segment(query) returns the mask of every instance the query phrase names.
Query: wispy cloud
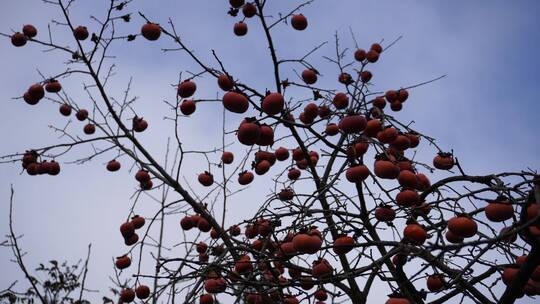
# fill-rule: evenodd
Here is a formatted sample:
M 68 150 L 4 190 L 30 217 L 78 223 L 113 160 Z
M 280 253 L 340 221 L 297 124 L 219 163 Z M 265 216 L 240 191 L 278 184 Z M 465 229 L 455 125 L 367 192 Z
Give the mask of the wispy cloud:
M 320 56 L 333 54 L 332 36 L 337 30 L 344 46 L 353 47 L 348 28 L 352 28 L 360 44 L 365 47 L 384 38 L 385 44 L 403 34 L 403 39 L 383 56 L 373 68 L 375 87 L 382 90 L 414 84 L 443 74 L 449 75 L 438 82 L 413 90 L 401 117 L 415 121 L 415 127 L 439 139 L 439 144 L 446 149 L 453 149 L 467 169 L 479 173 L 540 167 L 538 135 L 540 131 L 538 93 L 540 62 L 537 52 L 540 42 L 540 1 L 366 1 L 344 0 L 340 1 L 319 1 L 303 11 L 310 21 L 310 29 L 300 34 L 283 25 L 275 31 L 278 53 L 283 58 L 299 56 L 325 40 L 331 42 L 310 58 L 324 75 L 321 82 L 336 86 L 337 71 Z M 30 266 L 52 258 L 65 258 L 73 261 L 85 256 L 87 242 L 94 246 L 88 285 L 92 289 L 107 290 L 112 258 L 126 250 L 117 229 L 130 205 L 129 198 L 136 186 L 127 169 L 113 175 L 106 173 L 103 164 L 109 159 L 99 159 L 87 166 L 64 166 L 61 176 L 55 178 L 20 175 L 19 164 L 3 166 L 0 172 L 0 197 L 7 199 L 10 182 L 16 185 L 16 230 L 24 236 L 21 243 L 29 253 L 26 258 Z M 149 17 L 165 25 L 169 16 L 175 23 L 182 39 L 206 61 L 214 64 L 210 49 L 215 49 L 235 77 L 252 83 L 261 90 L 273 86 L 268 53 L 259 25 L 248 19 L 249 35 L 237 39 L 232 32 L 234 19 L 226 15 L 227 1 L 181 1 L 165 0 L 156 5 L 153 1 L 135 1 L 130 10 L 141 10 Z M 39 79 L 35 67 L 49 75 L 62 71 L 65 58 L 59 53 L 44 53 L 34 45 L 15 50 L 5 38 L 0 44 L 0 75 L 2 108 L 0 121 L 1 155 L 56 141 L 56 135 L 46 127 L 50 123 L 63 124 L 56 107 L 46 103 L 33 107 L 9 99 L 20 94 L 32 83 Z M 152 43 L 138 39 L 111 50 L 117 57 L 118 71 L 111 94 L 121 94 L 130 75 L 135 76 L 133 93 L 141 98 L 136 108 L 150 121 L 149 135 L 142 136 L 153 152 L 162 155 L 171 124 L 162 118 L 168 109 L 162 100 L 175 98 L 171 86 L 183 70 L 195 72 L 201 70 L 184 54 L 173 52 L 163 53 L 160 48 L 175 47 L 165 39 Z M 58 12 L 38 1 L 2 0 L 0 15 L 0 29 L 5 32 L 28 23 L 36 24 L 42 36 L 51 17 L 60 18 Z M 202 104 L 195 115 L 180 124 L 188 146 L 219 146 L 221 126 L 204 117 L 221 115 L 220 106 Z M 22 276 L 14 265 L 8 262 L 11 253 L 4 249 L 0 254 L 0 287 Z M 258 203 L 246 193 L 230 206 L 235 210 L 230 219 L 239 219 L 255 211 Z M 79 24 L 90 24 L 89 14 L 102 14 L 102 8 L 93 1 L 78 3 L 74 15 Z M 200 91 L 207 97 L 215 97 L 217 90 L 212 80 L 200 80 Z M 131 23 L 121 25 L 120 31 L 126 33 L 138 32 L 142 20 L 135 14 Z M 7 203 L 0 204 L 0 232 L 7 233 Z M 68 43 L 70 34 L 60 27 L 52 26 L 55 39 Z M 86 98 L 77 80 L 65 84 L 82 100 Z M 145 199 L 137 210 L 150 214 L 157 209 L 153 202 Z M 166 224 L 172 240 L 179 241 L 177 220 Z M 233 129 L 242 117 L 230 115 L 228 129 Z M 275 1 L 276 11 L 294 6 L 283 1 Z M 185 172 L 191 180 L 198 169 L 196 162 Z M 258 184 L 250 193 L 269 190 L 264 184 Z M 301 67 L 292 65 L 284 74 L 293 79 L 292 69 Z M 385 298 L 376 294 L 379 301 Z M 75 157 L 83 152 L 75 151 Z

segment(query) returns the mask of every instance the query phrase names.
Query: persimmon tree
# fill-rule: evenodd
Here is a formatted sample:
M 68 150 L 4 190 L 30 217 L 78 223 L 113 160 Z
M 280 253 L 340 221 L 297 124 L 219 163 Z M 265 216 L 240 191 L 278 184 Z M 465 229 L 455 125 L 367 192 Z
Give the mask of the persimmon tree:
M 156 303 L 367 303 L 374 285 L 386 286 L 388 304 L 407 303 L 512 303 L 518 298 L 540 295 L 540 185 L 535 171 L 503 172 L 480 176 L 468 173 L 451 150 L 440 146 L 433 138 L 398 117 L 414 99 L 414 90 L 440 78 L 405 87 L 397 85 L 384 91 L 374 91 L 373 80 L 384 75 L 373 75 L 369 68 L 391 54 L 395 43 L 356 41 L 352 53 L 342 46 L 338 34 L 334 38 L 335 56 L 322 58 L 335 66 L 338 72 L 318 70 L 314 58 L 325 43 L 306 50 L 300 58 L 280 58 L 279 47 L 287 42 L 274 40 L 274 31 L 304 31 L 313 20 L 301 13 L 313 0 L 292 5 L 283 1 L 235 0 L 216 2 L 215 7 L 234 20 L 231 30 L 236 36 L 262 35 L 268 51 L 273 81 L 260 87 L 250 77 L 230 74 L 227 59 L 212 51 L 213 61 L 204 61 L 181 37 L 197 33 L 179 31 L 172 20 L 155 20 L 141 12 L 129 12 L 131 0 L 109 0 L 104 17 L 95 17 L 83 26 L 69 14 L 77 0 L 43 0 L 61 11 L 64 20 L 52 20 L 58 30 L 73 33 L 70 45 L 55 44 L 54 34 L 27 24 L 18 32 L 2 34 L 16 47 L 40 47 L 65 53 L 67 68 L 36 80 L 16 99 L 31 106 L 56 106 L 62 116 L 75 116 L 80 123 L 53 129 L 62 134 L 61 141 L 42 147 L 29 146 L 28 150 L 2 157 L 4 163 L 21 163 L 26 175 L 61 175 L 63 161 L 75 146 L 89 147 L 87 156 L 68 165 L 106 159 L 108 171 L 131 170 L 138 188 L 135 202 L 144 194 L 162 193 L 159 211 L 154 214 L 135 214 L 134 207 L 126 211 L 126 221 L 118 223 L 127 251 L 110 253 L 115 256 L 115 276 L 121 302 L 142 301 Z M 151 123 L 140 113 L 128 86 L 124 96 L 111 97 L 109 80 L 114 74 L 114 56 L 109 54 L 112 44 L 128 44 L 137 39 L 147 39 L 150 47 L 162 48 L 167 52 L 182 52 L 199 67 L 197 71 L 180 71 L 180 80 L 166 79 L 161 89 L 169 89 L 168 82 L 176 83 L 166 118 L 172 124 L 165 160 L 151 152 L 140 137 L 141 132 L 152 133 Z M 212 150 L 186 150 L 179 124 L 210 115 L 196 108 L 204 101 L 223 112 L 222 141 Z M 250 204 L 258 204 L 259 211 L 240 222 L 230 223 L 225 215 L 239 206 L 230 204 L 238 193 L 250 190 L 259 180 L 271 181 L 272 193 L 252 192 Z M 91 102 L 82 102 L 61 83 L 71 77 L 80 77 Z M 164 252 L 163 235 L 183 232 L 182 250 Z M 192 175 L 185 163 L 204 159 L 196 181 L 182 178 Z M 210 79 L 216 84 L 213 92 L 200 92 L 196 83 Z M 177 232 L 162 229 L 165 217 L 178 221 Z M 333 87 L 319 85 L 320 77 L 335 79 Z M 141 259 L 152 259 L 156 267 L 144 269 Z M 444 172 L 443 179 L 433 180 L 435 170 Z M 271 16 L 265 12 L 271 7 L 282 12 Z M 430 158 L 422 160 L 417 151 L 432 154 Z M 199 183 L 204 191 L 196 191 L 191 184 Z M 133 33 L 119 36 L 119 28 Z M 296 78 L 282 76 L 296 70 Z M 249 30 L 251 25 L 259 23 L 258 31 Z M 155 235 L 149 228 L 162 225 Z

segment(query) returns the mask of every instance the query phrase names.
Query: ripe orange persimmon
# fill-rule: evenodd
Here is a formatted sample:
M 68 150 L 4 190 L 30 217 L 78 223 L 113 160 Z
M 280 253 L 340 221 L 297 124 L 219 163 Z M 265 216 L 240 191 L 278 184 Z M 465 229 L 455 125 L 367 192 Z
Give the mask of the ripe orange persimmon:
M 368 168 L 364 165 L 359 165 L 348 168 L 346 171 L 346 177 L 348 181 L 352 183 L 356 183 L 364 181 L 367 177 L 369 177 L 370 172 Z
M 73 34 L 76 39 L 79 40 L 85 40 L 89 37 L 89 33 L 87 28 L 84 26 L 78 26 L 73 30 Z
M 148 122 L 141 117 L 137 117 L 137 115 L 133 120 L 132 126 L 134 131 L 139 133 L 145 131 L 148 127 Z
M 189 100 L 184 100 L 180 105 L 180 110 L 183 115 L 190 115 L 194 113 L 196 109 L 196 103 L 191 99 L 187 99 Z
M 404 237 L 408 240 L 417 245 L 422 245 L 425 241 L 427 238 L 427 234 L 424 228 L 421 226 L 417 224 L 409 224 L 405 227 L 404 232 Z
M 364 130 L 367 124 L 367 122 L 364 116 L 360 115 L 350 115 L 346 116 L 340 120 L 339 125 L 340 129 L 346 134 L 360 133 Z
M 478 228 L 476 222 L 472 219 L 468 217 L 464 216 L 457 216 L 452 218 L 448 222 L 448 229 L 455 235 L 459 237 L 466 238 L 474 236 L 477 232 Z
M 94 125 L 90 123 L 88 124 L 86 124 L 83 129 L 84 133 L 88 135 L 94 134 L 96 130 L 95 125 Z
M 382 126 L 382 122 L 378 119 L 372 119 L 368 121 L 367 122 L 366 127 L 364 131 L 364 134 L 367 136 L 372 137 L 376 137 L 379 132 L 383 130 Z
M 213 175 L 209 172 L 206 171 L 198 175 L 198 180 L 200 184 L 207 187 L 212 185 L 214 182 Z
M 88 118 L 89 113 L 88 112 L 86 109 L 81 109 L 79 110 L 78 110 L 75 116 L 79 121 L 83 121 Z
M 241 21 L 234 24 L 233 31 L 236 36 L 245 36 L 248 32 L 248 27 L 246 23 Z
M 238 181 L 240 185 L 245 185 L 249 184 L 254 180 L 254 176 L 253 173 L 246 171 L 239 173 Z
M 354 56 L 355 60 L 361 62 L 365 60 L 366 58 L 366 51 L 363 49 L 357 49 L 354 54 Z
M 301 31 L 305 30 L 307 28 L 308 24 L 307 18 L 303 15 L 301 14 L 297 14 L 299 15 L 292 15 L 291 20 L 291 24 L 294 29 Z
M 22 31 L 26 37 L 30 38 L 34 38 L 36 36 L 38 32 L 36 27 L 30 24 L 28 24 L 23 26 Z
M 396 198 L 396 202 L 399 206 L 410 207 L 414 206 L 415 205 L 419 202 L 420 198 L 418 194 L 415 190 L 407 189 L 403 190 L 397 194 Z
M 349 103 L 349 98 L 345 93 L 341 93 L 341 92 L 335 95 L 333 99 L 333 105 L 338 109 L 346 109 Z
M 223 96 L 222 101 L 225 108 L 230 111 L 234 113 L 242 113 L 246 112 L 249 106 L 249 101 L 247 97 L 242 94 L 236 92 L 230 91 L 232 92 L 228 92 Z
M 381 178 L 386 179 L 394 179 L 398 177 L 400 172 L 400 170 L 398 166 L 393 162 L 388 160 L 376 160 L 374 166 L 374 171 L 375 175 Z
M 12 35 L 11 36 L 11 41 L 12 45 L 16 47 L 20 47 L 24 46 L 27 42 L 27 38 L 24 34 L 20 32 L 17 32 Z
M 389 206 L 380 206 L 375 209 L 375 218 L 378 220 L 382 222 L 390 222 L 394 220 L 396 215 L 395 211 Z
M 293 168 L 288 171 L 288 175 L 287 175 L 289 179 L 293 180 L 297 180 L 301 175 L 301 171 L 297 169 Z
M 184 81 L 178 85 L 177 92 L 180 97 L 185 98 L 192 96 L 196 91 L 197 88 L 196 83 L 190 80 L 186 80 Z
M 339 127 L 338 125 L 334 123 L 331 123 L 327 125 L 325 129 L 325 133 L 329 136 L 334 136 L 338 134 L 339 134 Z
M 295 248 L 298 252 L 304 253 L 313 254 L 319 251 L 322 245 L 322 239 L 317 235 L 313 235 L 305 233 L 300 233 L 293 237 L 292 241 Z
M 224 164 L 230 164 L 232 163 L 234 159 L 234 155 L 233 153 L 228 151 L 224 151 L 222 154 L 221 159 Z
M 264 112 L 269 115 L 275 115 L 280 113 L 284 108 L 284 100 L 283 96 L 279 93 L 271 93 L 265 97 L 262 102 L 262 106 L 261 106 Z
M 150 290 L 148 286 L 144 285 L 139 285 L 135 290 L 135 291 L 137 298 L 142 299 L 147 299 L 150 295 Z
M 245 2 L 245 0 L 229 0 L 229 4 L 233 7 L 235 8 L 239 8 L 243 6 Z
M 136 215 L 135 215 L 131 218 L 131 222 L 135 229 L 139 229 L 143 227 L 145 224 L 145 220 L 142 216 Z
M 242 12 L 246 18 L 251 18 L 256 15 L 257 11 L 257 7 L 252 3 L 246 3 L 242 8 Z
M 363 83 L 367 83 L 368 82 L 372 79 L 373 75 L 370 71 L 365 70 L 360 73 L 361 80 Z
M 50 93 L 57 93 L 61 91 L 62 87 L 61 84 L 56 80 L 52 79 L 48 81 L 45 86 L 45 90 Z
M 386 302 L 385 304 L 411 304 L 411 302 L 409 300 L 402 296 L 390 296 L 390 297 Z
M 418 184 L 418 179 L 417 175 L 413 172 L 408 170 L 401 170 L 397 178 L 399 183 L 402 187 L 411 188 L 417 188 Z
M 309 85 L 316 83 L 317 79 L 317 74 L 315 70 L 313 69 L 306 69 L 302 72 L 301 76 L 304 82 Z
M 293 199 L 294 197 L 294 192 L 292 189 L 288 188 L 281 190 L 278 194 L 279 199 L 283 201 L 288 201 Z
M 382 54 L 383 50 L 382 46 L 378 43 L 373 43 L 370 48 L 370 50 L 372 50 L 380 54 L 381 52 Z
M 333 251 L 337 254 L 345 254 L 349 252 L 354 248 L 355 242 L 353 238 L 349 236 L 344 235 L 337 238 L 336 239 L 333 244 Z
M 381 131 L 377 133 L 377 139 L 382 143 L 390 143 L 394 141 L 398 136 L 399 134 L 397 130 L 395 128 L 391 127 L 386 127 Z
M 433 292 L 439 291 L 443 289 L 445 284 L 444 277 L 438 274 L 433 274 L 435 275 L 430 275 L 427 279 L 426 283 L 429 290 Z
M 380 54 L 377 52 L 373 50 L 371 50 L 366 53 L 366 58 L 368 62 L 373 63 L 377 62 L 379 58 Z
M 265 124 L 261 124 L 263 125 L 260 125 L 260 135 L 256 142 L 257 145 L 262 146 L 269 146 L 273 144 L 274 142 L 274 133 L 273 128 Z M 272 158 L 274 155 L 271 153 L 269 154 L 272 154 Z
M 141 35 L 148 40 L 153 41 L 158 40 L 161 34 L 161 29 L 159 25 L 154 23 L 145 23 L 141 28 Z
M 502 197 L 492 201 L 490 201 L 484 210 L 487 218 L 491 221 L 496 222 L 502 222 L 511 219 L 514 214 L 514 210 L 511 204 L 507 200 L 506 198 Z
M 135 298 L 135 293 L 132 289 L 128 288 L 129 289 L 125 289 L 120 292 L 120 297 L 121 301 L 125 303 L 129 303 L 133 301 Z
M 445 153 L 441 152 L 436 155 L 433 160 L 433 164 L 435 168 L 443 170 L 450 170 L 454 165 L 454 161 L 453 156 L 449 153 Z
M 113 159 L 107 163 L 106 169 L 111 172 L 113 172 L 118 171 L 121 167 L 121 163 L 116 160 Z
M 217 78 L 218 86 L 224 91 L 228 91 L 232 90 L 234 86 L 234 82 L 232 78 L 228 75 L 224 74 L 222 74 Z
M 128 268 L 131 264 L 131 259 L 127 256 L 120 256 L 122 257 L 118 257 L 115 262 L 115 266 L 119 269 L 124 269 Z
M 333 268 L 329 262 L 325 259 L 319 259 L 315 261 L 314 261 L 312 265 L 312 275 L 317 278 L 320 278 L 327 277 L 332 274 L 333 270 Z
M 204 294 L 199 297 L 199 304 L 214 304 L 214 300 L 212 296 L 213 295 L 208 294 Z
M 237 135 L 238 139 L 242 144 L 250 146 L 255 144 L 258 141 L 261 134 L 261 130 L 259 125 L 253 122 L 249 121 L 246 121 L 242 122 L 238 130 Z
M 255 167 L 255 173 L 258 175 L 263 175 L 268 172 L 271 166 L 270 162 L 266 160 L 261 160 Z

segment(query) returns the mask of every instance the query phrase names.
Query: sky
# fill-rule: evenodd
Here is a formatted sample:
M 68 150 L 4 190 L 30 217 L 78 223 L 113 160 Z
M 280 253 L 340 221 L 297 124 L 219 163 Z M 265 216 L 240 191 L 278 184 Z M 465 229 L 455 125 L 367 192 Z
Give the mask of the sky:
M 539 82 L 540 58 L 536 55 L 540 44 L 540 1 L 425 1 L 353 0 L 327 1 L 319 0 L 301 10 L 309 19 L 309 28 L 297 33 L 284 24 L 276 28 L 275 37 L 278 55 L 285 59 L 301 56 L 325 40 L 330 43 L 308 58 L 322 73 L 321 84 L 336 85 L 337 69 L 321 57 L 334 55 L 333 36 L 337 33 L 343 46 L 355 48 L 349 32 L 350 27 L 361 47 L 368 48 L 371 43 L 383 40 L 383 44 L 403 36 L 372 68 L 374 87 L 383 90 L 416 84 L 446 74 L 446 78 L 410 91 L 410 99 L 399 117 L 404 121 L 414 120 L 414 126 L 435 138 L 443 149 L 453 149 L 466 171 L 478 175 L 540 167 L 540 153 L 537 92 Z M 114 153 L 81 165 L 63 165 L 61 175 L 32 177 L 21 173 L 20 163 L 0 165 L 0 235 L 8 234 L 8 214 L 10 185 L 15 189 L 14 228 L 22 236 L 20 244 L 28 253 L 24 259 L 31 269 L 49 259 L 76 261 L 85 256 L 88 244 L 92 244 L 88 288 L 107 291 L 113 258 L 125 251 L 118 229 L 132 204 L 130 198 L 136 189 L 128 160 L 118 174 L 109 174 L 104 167 Z M 248 20 L 249 32 L 245 38 L 234 37 L 232 30 L 235 19 L 227 15 L 227 0 L 182 1 L 164 0 L 159 2 L 135 0 L 126 10 L 141 13 L 163 25 L 171 18 L 182 39 L 204 60 L 213 63 L 211 49 L 215 50 L 232 74 L 251 83 L 261 91 L 273 86 L 270 60 L 261 29 L 253 20 Z M 3 104 L 0 122 L 0 156 L 62 141 L 49 126 L 63 127 L 68 120 L 58 114 L 57 105 L 41 103 L 33 107 L 12 98 L 21 95 L 29 85 L 41 79 L 37 71 L 50 75 L 63 71 L 66 58 L 60 52 L 46 52 L 36 44 L 14 49 L 7 38 L 0 39 L 0 100 Z M 110 85 L 110 94 L 119 98 L 132 76 L 132 95 L 139 97 L 136 107 L 150 123 L 149 131 L 140 138 L 162 161 L 172 124 L 162 118 L 170 113 L 163 100 L 173 100 L 175 91 L 171 88 L 181 71 L 198 72 L 199 68 L 182 52 L 162 52 L 161 48 L 173 48 L 171 41 L 164 38 L 152 43 L 139 38 L 135 42 L 112 47 L 117 71 Z M 61 17 L 58 10 L 37 0 L 2 0 L 0 6 L 0 32 L 9 33 L 28 23 L 35 24 L 42 38 L 50 24 L 54 39 L 62 44 L 72 44 L 65 28 L 50 22 Z M 203 103 L 192 118 L 179 122 L 186 149 L 212 149 L 221 145 L 221 109 L 213 103 Z M 230 222 L 254 214 L 258 205 L 248 194 L 270 190 L 269 180 L 262 179 L 231 206 Z M 86 24 L 91 29 L 96 27 L 89 15 L 103 16 L 107 1 L 77 1 L 72 15 L 77 24 Z M 0 248 L 0 289 L 22 278 L 19 269 L 10 261 L 11 251 Z M 75 78 L 62 83 L 80 104 L 89 104 L 81 84 L 89 79 Z M 182 174 L 193 184 L 204 160 L 194 156 Z M 198 81 L 198 90 L 205 98 L 215 98 L 218 91 L 213 81 L 205 79 Z M 150 197 L 144 195 L 136 207 L 137 212 L 150 216 L 158 207 Z M 131 22 L 119 25 L 119 34 L 136 33 L 144 21 L 135 13 Z M 299 1 L 269 1 L 269 15 L 296 7 Z M 180 242 L 182 238 L 175 219 L 167 223 L 171 243 Z M 88 147 L 73 150 L 63 161 L 74 160 L 89 153 Z M 231 131 L 239 124 L 238 116 L 229 115 L 226 128 Z M 284 74 L 292 79 L 301 66 L 286 66 Z M 70 128 L 82 135 L 80 122 L 72 121 Z M 533 303 L 525 299 L 517 303 Z

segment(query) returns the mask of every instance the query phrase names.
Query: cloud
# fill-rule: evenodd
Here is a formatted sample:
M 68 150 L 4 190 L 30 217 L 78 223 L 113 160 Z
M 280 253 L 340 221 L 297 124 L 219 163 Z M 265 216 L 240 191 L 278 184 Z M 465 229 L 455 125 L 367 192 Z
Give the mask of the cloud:
M 337 69 L 320 57 L 334 55 L 333 36 L 336 30 L 344 47 L 354 48 L 348 31 L 351 26 L 361 47 L 368 48 L 371 43 L 384 39 L 383 45 L 404 34 L 403 39 L 390 49 L 372 69 L 376 91 L 414 84 L 445 74 L 449 75 L 438 82 L 412 90 L 403 112 L 398 114 L 406 120 L 414 120 L 416 127 L 439 139 L 438 143 L 447 150 L 453 149 L 469 171 L 484 174 L 496 171 L 538 168 L 540 145 L 536 139 L 539 133 L 537 91 L 539 61 L 536 51 L 539 45 L 538 2 L 528 1 L 517 3 L 498 1 L 489 4 L 466 1 L 344 1 L 319 1 L 303 10 L 311 25 L 303 33 L 292 31 L 285 23 L 275 28 L 276 47 L 280 58 L 294 58 L 306 53 L 321 42 L 328 41 L 327 45 L 308 58 L 323 74 L 321 82 L 328 86 L 337 86 Z M 16 186 L 16 230 L 25 236 L 20 242 L 29 253 L 25 258 L 30 266 L 51 258 L 63 258 L 74 261 L 84 256 L 89 242 L 94 246 L 88 284 L 90 288 L 105 291 L 110 284 L 105 277 L 110 274 L 112 257 L 126 252 L 117 229 L 132 203 L 129 199 L 136 186 L 127 161 L 119 174 L 110 174 L 104 170 L 104 163 L 115 155 L 110 154 L 83 166 L 64 165 L 60 177 L 29 177 L 20 173 L 19 164 L 4 165 L 0 171 L 0 195 L 7 199 L 11 182 Z M 136 1 L 129 7 L 132 12 L 140 11 L 163 25 L 170 16 L 182 38 L 207 64 L 217 65 L 209 49 L 214 49 L 234 77 L 251 83 L 261 91 L 274 85 L 268 51 L 259 25 L 248 19 L 249 35 L 240 39 L 232 34 L 234 19 L 225 14 L 227 7 L 226 1 L 180 1 L 166 0 L 159 3 Z M 161 101 L 174 99 L 174 90 L 170 85 L 176 82 L 180 71 L 200 72 L 200 68 L 182 52 L 162 52 L 160 48 L 175 48 L 169 39 L 151 43 L 139 37 L 135 42 L 122 44 L 112 48 L 118 70 L 110 85 L 111 95 L 121 96 L 129 77 L 133 75 L 133 94 L 140 97 L 135 108 L 150 122 L 150 129 L 141 138 L 160 159 L 164 159 L 167 137 L 172 135 L 171 122 L 162 119 L 169 108 Z M 58 141 L 57 136 L 47 126 L 52 123 L 62 126 L 68 121 L 59 115 L 56 105 L 44 102 L 32 107 L 10 98 L 20 95 L 30 84 L 40 80 L 36 67 L 48 76 L 63 71 L 64 55 L 58 52 L 43 53 L 41 48 L 32 45 L 16 50 L 4 39 L 0 46 L 2 72 L 0 78 L 3 89 L 0 93 L 3 104 L 0 128 L 4 133 L 0 154 L 7 154 Z M 188 149 L 201 146 L 210 149 L 221 146 L 221 108 L 214 103 L 203 103 L 192 117 L 181 119 L 180 132 Z M 1 31 L 16 30 L 25 23 L 35 23 L 43 36 L 50 18 L 62 18 L 55 9 L 38 1 L 3 0 L 0 22 Z M 252 198 L 254 193 L 269 193 L 269 178 L 261 178 L 260 183 L 240 195 L 229 204 L 231 223 L 254 213 L 260 202 Z M 102 16 L 105 8 L 94 3 L 75 3 L 74 18 L 78 24 L 92 24 L 89 15 Z M 0 268 L 8 271 L 0 279 L 0 287 L 22 277 L 20 273 L 9 261 L 10 252 L 4 249 L 0 254 Z M 80 85 L 81 77 L 64 84 L 82 105 L 90 104 Z M 191 155 L 183 173 L 193 183 L 196 174 L 202 170 L 200 157 Z M 150 217 L 159 207 L 149 197 L 143 197 L 136 207 L 137 212 Z M 213 80 L 203 79 L 198 81 L 200 95 L 214 99 L 217 92 Z M 184 241 L 178 230 L 178 217 L 173 217 L 166 223 L 171 243 Z M 119 33 L 137 33 L 142 20 L 134 13 L 131 24 L 118 24 Z M 63 27 L 50 24 L 56 40 L 64 44 L 70 43 L 70 35 Z M 243 117 L 227 113 L 227 130 L 232 131 Z M 274 1 L 270 12 L 275 19 L 278 11 L 295 6 Z M 284 69 L 283 76 L 296 80 L 292 68 L 301 72 L 302 66 L 291 64 Z M 7 233 L 7 216 L 2 216 L 0 232 Z M 76 149 L 70 159 L 84 155 L 84 149 Z M 233 149 L 239 157 L 246 151 L 243 147 Z M 7 215 L 7 204 L 1 204 L 0 214 Z M 72 129 L 82 128 L 82 124 L 74 120 Z M 419 156 L 429 160 L 434 150 Z M 374 299 L 383 300 L 385 295 L 374 294 Z M 234 141 L 234 135 L 228 135 L 227 142 Z

